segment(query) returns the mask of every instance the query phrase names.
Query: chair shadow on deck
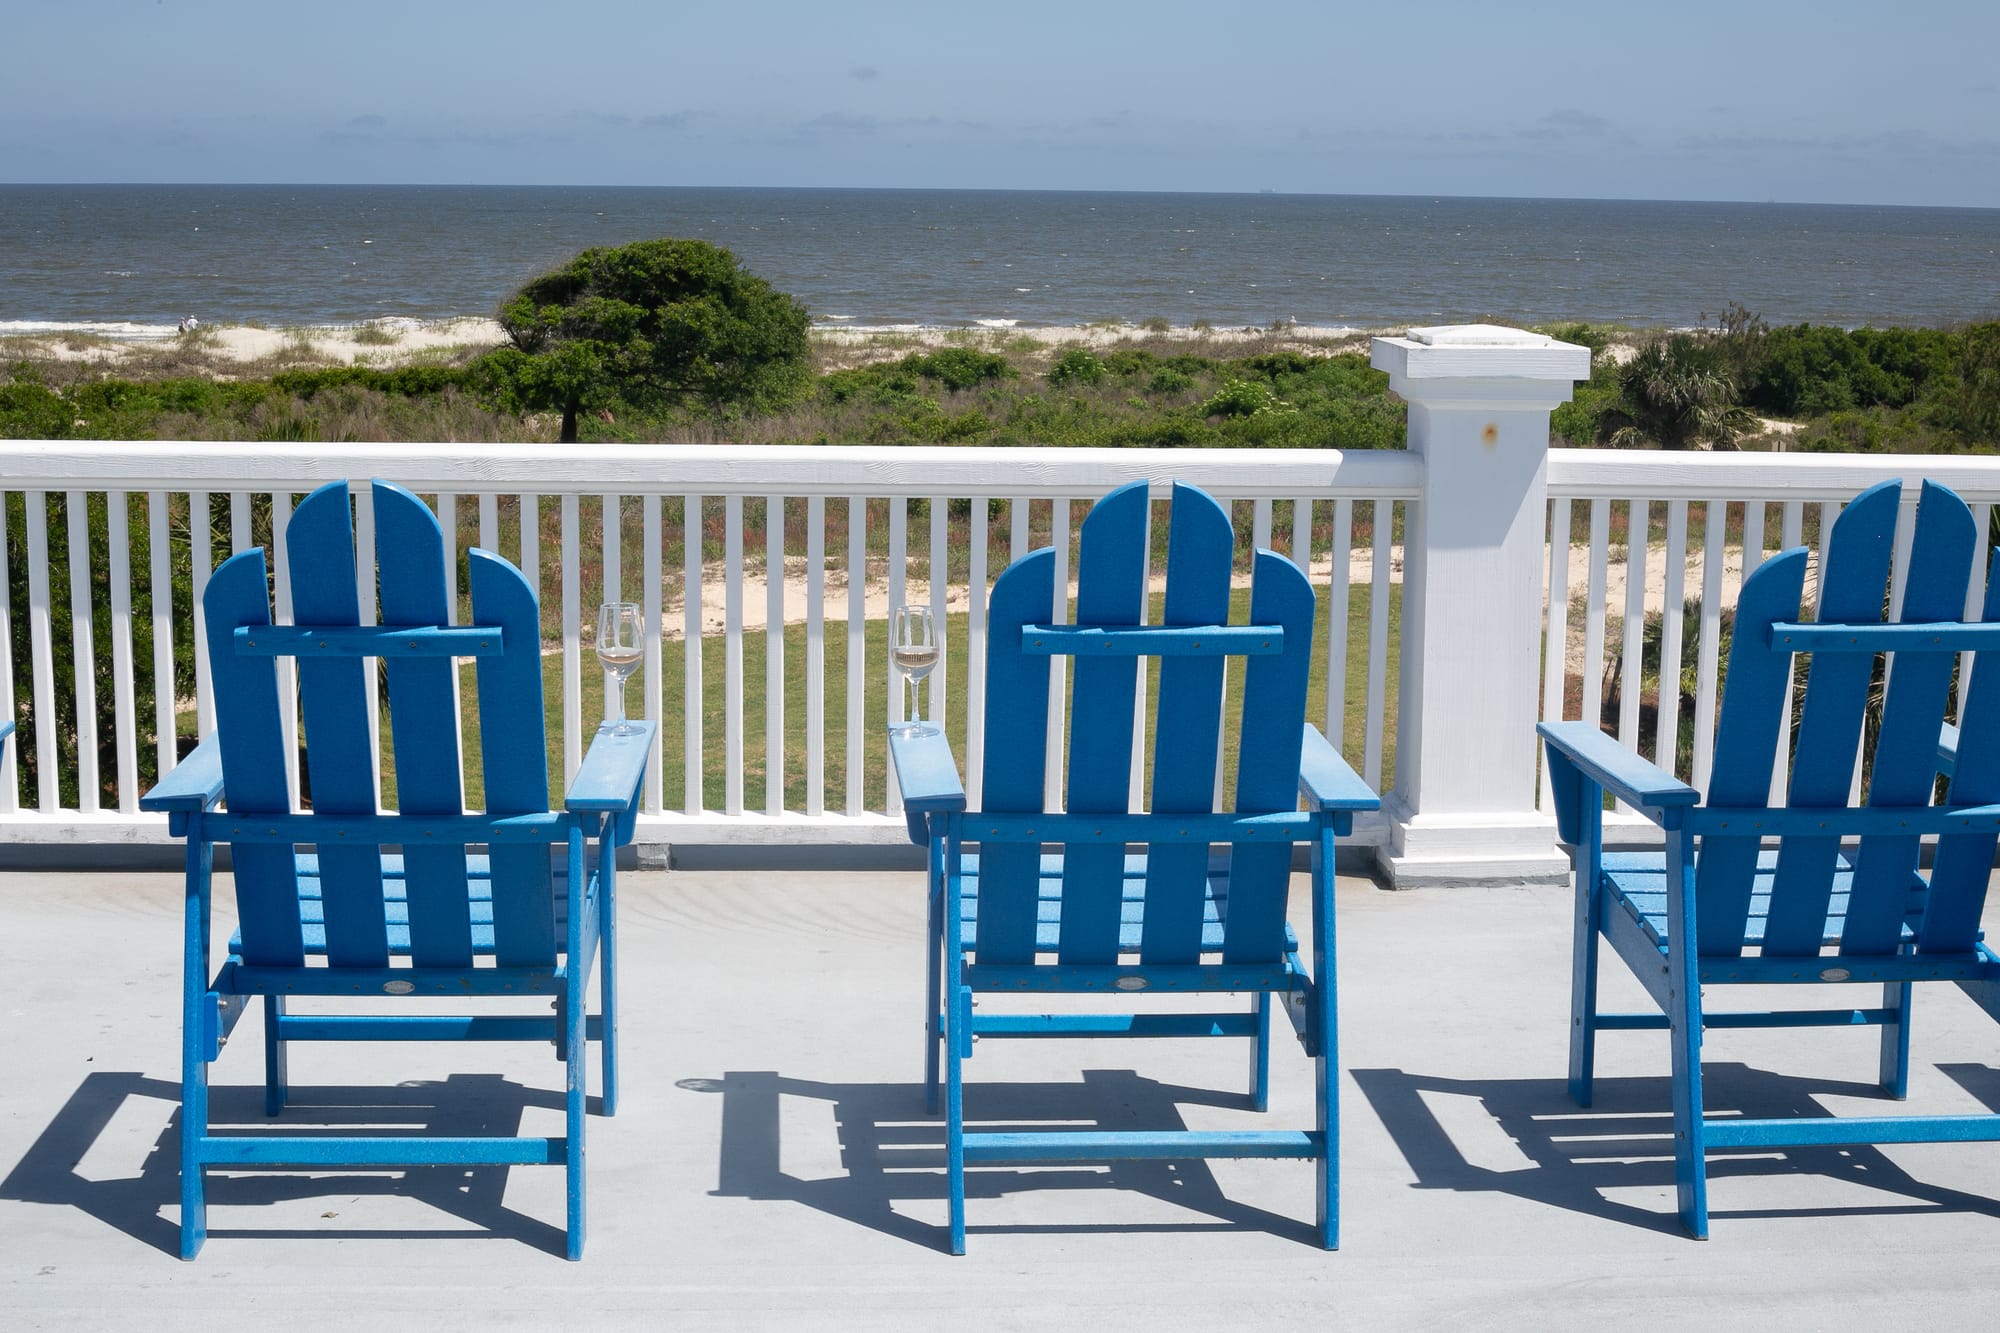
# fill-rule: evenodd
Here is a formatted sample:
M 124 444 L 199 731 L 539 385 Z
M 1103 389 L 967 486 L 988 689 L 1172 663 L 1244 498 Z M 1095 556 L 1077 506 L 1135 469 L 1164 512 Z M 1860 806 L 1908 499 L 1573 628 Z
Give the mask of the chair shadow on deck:
M 720 1078 L 682 1079 L 680 1088 L 723 1095 L 717 1197 L 796 1202 L 830 1216 L 941 1251 L 948 1247 L 945 1121 L 925 1113 L 920 1083 L 830 1083 L 789 1077 L 773 1071 L 732 1071 Z M 1316 1245 L 1311 1221 L 1272 1212 L 1227 1196 L 1204 1159 L 1127 1160 L 1062 1167 L 980 1166 L 966 1173 L 967 1195 L 990 1199 L 1028 1190 L 1119 1190 L 1173 1204 L 1198 1216 L 1184 1219 L 1091 1223 L 997 1223 L 971 1228 L 981 1234 L 1178 1232 L 1240 1229 L 1268 1232 Z M 1080 1083 L 977 1083 L 966 1087 L 967 1120 L 995 1130 L 1045 1129 L 1050 1106 L 1060 1106 L 1066 1126 L 1107 1131 L 1174 1131 L 1188 1128 L 1183 1107 L 1248 1108 L 1245 1095 L 1158 1082 L 1129 1070 L 1085 1069 Z M 837 1126 L 840 1174 L 813 1180 L 784 1170 L 781 1101 L 789 1096 L 828 1104 Z M 897 1209 L 905 1200 L 936 1205 L 937 1221 L 927 1221 Z
M 1678 1236 L 1685 1234 L 1674 1208 L 1676 1180 L 1668 1076 L 1596 1078 L 1593 1107 L 1577 1107 L 1563 1078 L 1470 1080 L 1378 1068 L 1349 1071 L 1417 1177 L 1416 1189 L 1499 1193 Z M 1716 1216 L 1750 1219 L 1950 1211 L 2000 1217 L 2000 1200 L 1917 1178 L 1870 1144 L 1711 1149 L 1711 1179 L 1820 1177 L 1909 1200 L 1709 1209 Z M 1733 1110 L 1745 1117 L 1827 1118 L 1824 1096 L 1883 1101 L 1878 1085 L 1782 1075 L 1737 1062 L 1703 1062 L 1709 1111 Z M 2000 1071 L 1983 1065 L 1939 1065 L 1940 1070 L 1992 1110 L 2000 1111 Z M 1629 1191 L 1657 1191 L 1657 1204 L 1624 1203 L 1612 1195 Z M 1447 1112 L 1454 1129 L 1437 1112 L 1462 1098 L 1463 1115 Z
M 88 1074 L 0 1184 L 0 1199 L 74 1208 L 170 1256 L 179 1254 L 179 1225 L 170 1215 L 179 1203 L 179 1083 L 134 1072 L 100 1071 Z M 269 1206 L 301 1199 L 324 1200 L 327 1209 L 355 1209 L 339 1196 L 394 1197 L 420 1202 L 461 1221 L 464 1227 L 342 1227 L 330 1220 L 307 1229 L 245 1225 L 211 1229 L 212 1235 L 370 1239 L 488 1237 L 526 1243 L 560 1257 L 565 1253 L 565 1229 L 509 1208 L 503 1203 L 510 1167 L 439 1165 L 330 1172 L 325 1166 L 292 1173 L 217 1174 L 210 1201 L 221 1209 Z M 361 1127 L 383 1127 L 382 1132 L 515 1136 L 530 1111 L 563 1114 L 562 1093 L 529 1087 L 497 1074 L 453 1074 L 441 1081 L 406 1082 L 394 1088 L 294 1085 L 285 1111 L 276 1119 L 265 1116 L 261 1085 L 212 1087 L 211 1123 L 240 1133 L 353 1133 Z M 114 1174 L 141 1150 L 106 1135 L 115 1118 L 136 1116 L 162 1124 L 135 1174 Z M 104 1177 L 87 1160 L 101 1148 Z

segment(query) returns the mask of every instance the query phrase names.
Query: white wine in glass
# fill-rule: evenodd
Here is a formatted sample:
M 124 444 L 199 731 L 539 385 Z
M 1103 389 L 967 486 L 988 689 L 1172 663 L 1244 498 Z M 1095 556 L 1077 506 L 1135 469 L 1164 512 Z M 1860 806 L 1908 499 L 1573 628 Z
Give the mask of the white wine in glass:
M 632 734 L 633 728 L 627 718 L 625 704 L 625 684 L 644 660 L 644 622 L 642 608 L 636 603 L 606 602 L 600 606 L 595 651 L 607 674 L 605 697 L 605 720 L 611 734 L 621 736 Z
M 942 655 L 931 606 L 925 605 L 899 605 L 894 609 L 891 631 L 890 657 L 893 666 L 903 677 L 909 688 L 911 702 L 907 721 L 894 729 L 899 734 L 912 737 L 938 735 L 938 728 L 923 723 L 920 686 L 936 667 Z

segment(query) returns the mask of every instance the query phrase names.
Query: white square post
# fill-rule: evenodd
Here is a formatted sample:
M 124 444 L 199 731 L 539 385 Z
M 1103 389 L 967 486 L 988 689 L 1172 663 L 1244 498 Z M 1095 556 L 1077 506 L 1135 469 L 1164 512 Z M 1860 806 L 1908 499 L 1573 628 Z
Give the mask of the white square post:
M 1555 845 L 1553 820 L 1536 811 L 1538 694 L 1550 414 L 1590 372 L 1590 349 L 1526 331 L 1485 324 L 1414 329 L 1405 337 L 1375 337 L 1370 362 L 1391 376 L 1391 388 L 1409 403 L 1408 448 L 1425 459 L 1424 495 L 1407 510 L 1395 786 L 1384 801 L 1391 828 L 1380 859 L 1393 886 L 1561 880 L 1569 866 Z

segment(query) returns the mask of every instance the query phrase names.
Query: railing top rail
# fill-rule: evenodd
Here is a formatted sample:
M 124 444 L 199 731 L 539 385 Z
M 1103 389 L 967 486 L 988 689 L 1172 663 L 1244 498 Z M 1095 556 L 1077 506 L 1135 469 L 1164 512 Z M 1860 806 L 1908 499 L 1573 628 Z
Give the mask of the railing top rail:
M 155 441 L 138 442 L 0 441 L 0 488 L 33 490 L 96 489 L 309 490 L 327 481 L 383 477 L 414 489 L 461 493 L 781 494 L 798 496 L 895 495 L 1085 496 L 1142 478 L 1164 499 L 1177 479 L 1230 498 L 1285 498 L 1334 492 L 1358 498 L 1414 498 L 1422 487 L 1422 459 L 1399 450 L 1139 449 L 834 446 L 608 445 L 479 444 L 473 445 L 277 445 L 266 443 Z
M 1970 503 L 2000 502 L 2000 457 L 1675 452 L 1564 448 L 1549 451 L 1548 492 L 1555 499 L 1824 500 L 1846 500 L 1878 481 L 1924 477 L 1949 485 Z

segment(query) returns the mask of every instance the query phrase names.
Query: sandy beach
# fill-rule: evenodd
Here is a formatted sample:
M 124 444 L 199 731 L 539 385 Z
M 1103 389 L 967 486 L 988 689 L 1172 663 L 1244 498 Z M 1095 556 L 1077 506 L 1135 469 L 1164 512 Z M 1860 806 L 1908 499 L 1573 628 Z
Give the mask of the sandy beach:
M 252 324 L 199 324 L 192 331 L 109 335 L 70 329 L 0 334 L 0 352 L 10 359 L 100 364 L 108 370 L 169 356 L 189 369 L 225 376 L 311 366 L 359 365 L 387 369 L 416 364 L 458 364 L 507 341 L 497 320 L 468 316 L 434 321 L 394 318 L 349 325 L 270 327 Z M 1366 354 L 1371 335 L 1402 330 L 1283 324 L 1263 327 L 1147 326 L 1106 321 L 1086 325 L 1012 326 L 885 325 L 857 327 L 831 323 L 814 324 L 810 334 L 821 369 L 851 367 L 944 347 L 1053 354 L 1060 349 L 1080 345 L 1102 350 L 1122 345 L 1184 345 L 1252 351 L 1293 350 L 1322 355 Z

